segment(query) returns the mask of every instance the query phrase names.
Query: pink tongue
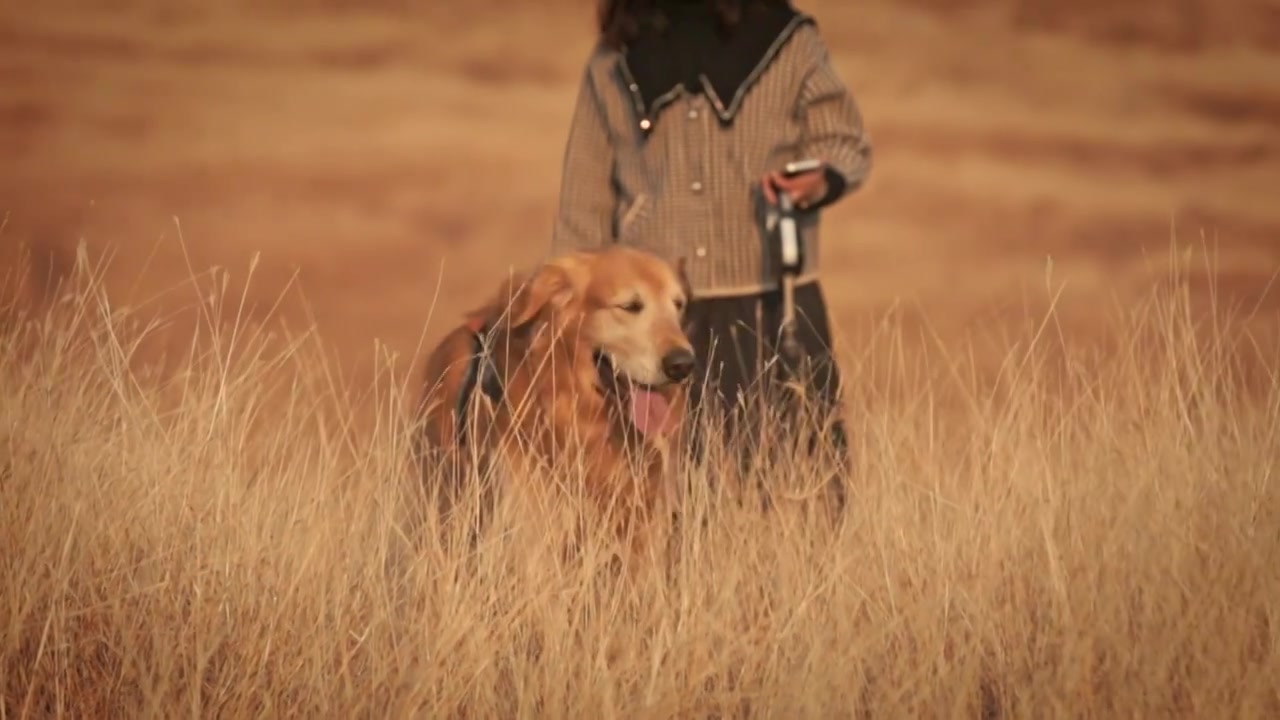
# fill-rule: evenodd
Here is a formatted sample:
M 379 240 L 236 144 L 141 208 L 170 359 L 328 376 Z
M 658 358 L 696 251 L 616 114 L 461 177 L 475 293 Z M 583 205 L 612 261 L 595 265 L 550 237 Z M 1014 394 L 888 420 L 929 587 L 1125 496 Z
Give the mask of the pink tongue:
M 647 435 L 655 432 L 660 433 L 666 429 L 670 414 L 669 402 L 659 394 L 645 390 L 633 389 L 631 393 L 631 409 L 633 423 L 640 432 Z

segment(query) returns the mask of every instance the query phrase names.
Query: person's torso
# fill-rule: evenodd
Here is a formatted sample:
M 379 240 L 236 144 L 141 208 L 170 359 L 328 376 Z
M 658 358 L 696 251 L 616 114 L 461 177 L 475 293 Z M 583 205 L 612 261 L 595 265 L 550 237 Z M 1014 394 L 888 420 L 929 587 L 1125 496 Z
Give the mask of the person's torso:
M 614 218 L 615 241 L 650 248 L 674 261 L 683 257 L 694 291 L 705 296 L 756 292 L 778 285 L 774 234 L 767 227 L 768 208 L 759 188 L 764 174 L 802 156 L 803 125 L 795 110 L 802 83 L 813 62 L 807 43 L 814 28 L 801 17 L 777 41 L 777 46 L 758 61 L 755 71 L 729 93 L 706 84 L 696 94 L 679 85 L 647 102 L 638 92 L 626 55 L 614 52 L 598 54 L 593 62 L 593 77 L 615 150 L 614 181 L 618 197 Z M 806 264 L 801 282 L 814 277 L 817 271 L 816 215 L 798 217 Z

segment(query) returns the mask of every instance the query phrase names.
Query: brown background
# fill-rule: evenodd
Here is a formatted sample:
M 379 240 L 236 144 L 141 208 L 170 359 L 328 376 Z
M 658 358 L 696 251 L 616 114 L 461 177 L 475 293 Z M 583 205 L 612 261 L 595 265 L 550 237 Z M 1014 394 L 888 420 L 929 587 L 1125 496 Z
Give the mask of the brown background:
M 191 302 L 190 273 L 221 265 L 242 281 L 256 252 L 261 256 L 249 289 L 249 312 L 265 317 L 294 275 L 309 310 L 293 292 L 277 312 L 296 323 L 313 320 L 353 378 L 368 375 L 377 339 L 408 360 L 510 268 L 535 261 L 546 248 L 558 186 L 560 157 L 579 70 L 592 40 L 591 2 L 241 2 L 43 0 L 0 5 L 0 210 L 8 215 L 1 237 L 9 264 L 22 243 L 35 248 L 24 299 L 36 302 L 73 260 L 76 243 L 113 253 L 107 283 L 118 302 L 170 309 Z M 1261 297 L 1280 264 L 1280 35 L 1280 6 L 1273 0 L 1188 0 L 1164 3 L 915 0 L 911 2 L 811 1 L 799 6 L 816 13 L 841 71 L 863 106 L 875 145 L 876 167 L 866 189 L 828 213 L 825 272 L 842 343 L 849 349 L 895 304 L 948 339 L 1045 307 L 1048 259 L 1070 331 L 1088 336 L 1115 307 L 1163 276 L 1175 239 L 1204 270 L 1204 252 L 1216 253 L 1223 299 L 1249 312 L 1262 300 L 1260 324 L 1275 326 L 1275 293 Z

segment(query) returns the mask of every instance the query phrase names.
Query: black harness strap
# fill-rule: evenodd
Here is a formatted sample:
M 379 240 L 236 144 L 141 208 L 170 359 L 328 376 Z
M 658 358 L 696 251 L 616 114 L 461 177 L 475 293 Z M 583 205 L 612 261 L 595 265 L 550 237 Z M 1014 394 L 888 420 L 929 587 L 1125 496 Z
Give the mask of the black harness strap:
M 466 445 L 468 425 L 466 421 L 466 411 L 478 385 L 481 392 L 494 403 L 502 402 L 503 388 L 491 358 L 487 340 L 489 328 L 482 324 L 478 329 L 473 330 L 472 337 L 473 352 L 468 361 L 455 409 L 456 421 L 456 428 L 459 444 Z

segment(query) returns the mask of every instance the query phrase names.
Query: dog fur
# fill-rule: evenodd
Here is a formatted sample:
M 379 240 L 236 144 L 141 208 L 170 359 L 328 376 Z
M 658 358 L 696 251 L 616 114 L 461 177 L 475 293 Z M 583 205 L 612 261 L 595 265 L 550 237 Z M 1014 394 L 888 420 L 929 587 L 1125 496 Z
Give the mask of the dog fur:
M 441 340 L 427 358 L 420 414 L 422 453 L 426 475 L 445 480 L 439 497 L 446 512 L 471 483 L 500 463 L 512 483 L 570 467 L 583 469 L 582 481 L 586 495 L 620 535 L 629 538 L 634 552 L 643 548 L 646 524 L 674 511 L 679 497 L 671 463 L 683 442 L 688 382 L 695 356 L 681 321 L 691 293 L 681 262 L 674 265 L 644 251 L 621 245 L 600 250 L 576 252 L 550 259 L 527 276 L 516 276 L 501 284 L 493 297 Z M 495 403 L 476 385 L 468 399 L 468 447 L 460 446 L 457 401 L 467 390 L 468 366 L 475 354 L 476 327 L 487 328 L 489 363 L 502 385 L 502 395 Z M 668 428 L 659 432 L 641 432 L 641 416 L 630 411 L 629 403 L 647 399 L 660 408 L 659 401 L 646 393 L 656 394 L 667 408 Z M 493 488 L 485 491 L 485 503 L 492 501 Z

